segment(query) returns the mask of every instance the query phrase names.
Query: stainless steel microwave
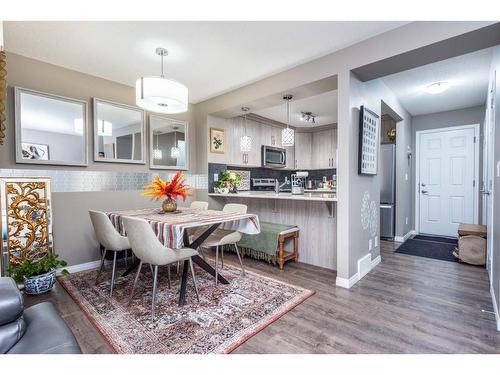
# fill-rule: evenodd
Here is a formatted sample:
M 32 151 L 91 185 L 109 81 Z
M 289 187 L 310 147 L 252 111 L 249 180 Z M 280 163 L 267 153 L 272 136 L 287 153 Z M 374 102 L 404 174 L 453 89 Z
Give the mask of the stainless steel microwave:
M 262 166 L 269 168 L 286 168 L 286 149 L 272 146 L 262 145 Z

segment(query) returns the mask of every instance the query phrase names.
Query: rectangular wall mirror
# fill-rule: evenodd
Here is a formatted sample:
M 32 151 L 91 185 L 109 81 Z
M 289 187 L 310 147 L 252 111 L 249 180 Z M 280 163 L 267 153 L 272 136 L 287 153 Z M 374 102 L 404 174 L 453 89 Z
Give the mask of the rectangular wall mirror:
M 130 163 L 145 164 L 145 114 L 143 110 L 135 107 L 94 98 L 93 104 L 94 116 L 94 161 Z
M 80 100 L 49 94 L 27 89 L 16 87 L 15 92 L 16 157 L 16 163 L 23 163 L 87 166 L 87 102 Z
M 176 120 L 150 114 L 149 119 L 150 147 L 150 169 L 163 169 L 188 170 L 188 123 L 184 121 Z

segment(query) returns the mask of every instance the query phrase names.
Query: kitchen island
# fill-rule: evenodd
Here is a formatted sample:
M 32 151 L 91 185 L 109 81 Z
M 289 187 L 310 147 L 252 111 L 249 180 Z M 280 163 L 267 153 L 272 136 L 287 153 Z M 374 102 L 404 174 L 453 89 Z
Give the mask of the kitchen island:
M 293 195 L 289 192 L 259 191 L 242 191 L 235 193 L 224 194 L 218 193 L 208 193 L 209 207 L 222 208 L 224 204 L 234 202 L 246 204 L 249 212 L 257 214 L 261 221 L 294 225 L 298 226 L 300 230 L 299 241 L 299 262 L 310 264 L 330 269 L 336 269 L 336 222 L 335 211 L 337 199 L 335 193 L 322 192 L 306 193 L 298 195 Z

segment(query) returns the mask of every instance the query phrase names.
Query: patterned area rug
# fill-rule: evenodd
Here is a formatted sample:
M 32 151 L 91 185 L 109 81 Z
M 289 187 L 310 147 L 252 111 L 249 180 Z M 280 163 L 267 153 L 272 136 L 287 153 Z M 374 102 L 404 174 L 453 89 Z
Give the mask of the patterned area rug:
M 93 285 L 98 270 L 85 271 L 59 278 L 59 281 L 79 305 L 117 353 L 133 354 L 137 353 L 186 354 L 229 353 L 258 332 L 311 296 L 314 292 L 248 271 L 242 277 L 240 269 L 226 264 L 221 273 L 231 283 L 215 287 L 214 278 L 195 266 L 201 302 L 197 301 L 191 277 L 189 276 L 185 307 L 178 307 L 178 292 L 181 278 L 172 271 L 172 288 L 168 289 L 166 266 L 159 268 L 156 316 L 154 324 L 151 319 L 152 276 L 149 267 L 144 265 L 137 286 L 135 296 L 131 305 L 127 306 L 135 273 L 117 279 L 112 298 L 109 297 L 110 272 L 109 267 L 101 274 L 99 285 Z

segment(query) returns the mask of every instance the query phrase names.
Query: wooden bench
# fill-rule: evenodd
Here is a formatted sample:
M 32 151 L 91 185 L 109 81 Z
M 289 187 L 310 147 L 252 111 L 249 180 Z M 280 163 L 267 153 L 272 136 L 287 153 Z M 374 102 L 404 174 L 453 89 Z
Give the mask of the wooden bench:
M 280 268 L 283 269 L 285 262 L 292 259 L 297 263 L 298 257 L 298 246 L 299 228 L 295 227 L 284 231 L 279 234 L 278 237 L 277 262 Z M 293 238 L 293 251 L 289 252 L 284 250 L 284 243 L 287 238 Z

